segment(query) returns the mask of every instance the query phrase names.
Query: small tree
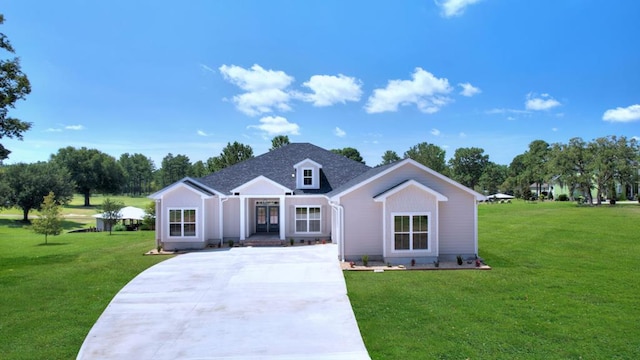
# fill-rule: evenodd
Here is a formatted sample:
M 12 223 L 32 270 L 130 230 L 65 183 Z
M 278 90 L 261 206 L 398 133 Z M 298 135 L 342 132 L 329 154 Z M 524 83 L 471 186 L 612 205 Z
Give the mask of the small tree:
M 101 207 L 103 216 L 103 220 L 105 224 L 109 229 L 109 233 L 111 236 L 113 227 L 121 217 L 121 210 L 125 205 L 120 201 L 113 200 L 109 198 L 105 198 L 103 202 Z
M 49 192 L 48 196 L 45 196 L 38 218 L 32 220 L 32 230 L 36 233 L 45 235 L 45 244 L 48 244 L 48 235 L 59 235 L 62 230 L 60 207 L 55 201 L 55 196 L 53 192 Z
M 148 203 L 148 204 L 145 208 L 145 214 L 143 220 L 144 229 L 147 230 L 155 230 L 156 210 L 156 205 L 154 201 L 153 201 Z

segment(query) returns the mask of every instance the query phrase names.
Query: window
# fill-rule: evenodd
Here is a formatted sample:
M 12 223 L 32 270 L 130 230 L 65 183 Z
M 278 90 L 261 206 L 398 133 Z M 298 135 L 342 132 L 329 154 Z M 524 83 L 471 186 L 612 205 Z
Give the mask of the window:
M 321 214 L 320 207 L 296 207 L 296 233 L 302 233 L 306 232 L 309 233 L 319 233 L 321 228 Z
M 429 220 L 429 216 L 424 214 L 418 214 L 414 215 L 394 215 L 394 250 L 428 250 Z
M 196 209 L 169 209 L 169 236 L 174 237 L 196 237 Z
M 308 186 L 314 185 L 313 184 L 313 170 L 311 169 L 304 169 L 303 172 L 303 185 Z

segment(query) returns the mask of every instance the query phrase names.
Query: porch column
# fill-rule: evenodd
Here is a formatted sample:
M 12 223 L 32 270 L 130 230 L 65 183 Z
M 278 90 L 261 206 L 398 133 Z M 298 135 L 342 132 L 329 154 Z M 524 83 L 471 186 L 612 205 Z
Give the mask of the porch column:
M 245 220 L 246 214 L 246 197 L 244 196 L 240 196 L 240 222 L 239 220 L 240 226 L 240 239 L 238 240 L 242 241 L 245 240 L 246 234 L 245 236 L 246 228 L 246 218 Z
M 285 211 L 285 197 L 286 196 L 283 195 L 279 196 L 279 212 L 280 216 L 279 223 L 279 228 L 280 240 L 285 240 L 286 219 L 287 217 Z

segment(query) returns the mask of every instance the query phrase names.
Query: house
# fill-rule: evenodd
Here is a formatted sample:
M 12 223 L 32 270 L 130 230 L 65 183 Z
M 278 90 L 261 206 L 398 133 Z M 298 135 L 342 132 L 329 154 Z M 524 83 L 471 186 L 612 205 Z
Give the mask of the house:
M 123 225 L 127 226 L 127 229 L 137 230 L 144 219 L 145 215 L 145 211 L 143 209 L 131 206 L 127 206 L 120 210 L 120 216 L 116 222 L 121 221 Z M 93 217 L 96 218 L 96 231 L 110 231 L 111 224 L 105 222 L 105 214 L 101 213 L 93 215 Z
M 284 241 L 292 239 L 296 242 L 319 239 L 326 239 L 338 244 L 340 257 L 343 261 L 358 260 L 365 254 L 372 260 L 382 260 L 393 263 L 407 263 L 414 259 L 419 263 L 462 256 L 473 256 L 478 253 L 477 201 L 484 200 L 484 196 L 411 159 L 406 159 L 387 165 L 373 168 L 308 143 L 292 143 L 198 179 L 185 178 L 149 196 L 156 201 L 156 241 L 167 250 L 202 248 L 231 240 L 242 243 L 254 238 L 270 237 Z

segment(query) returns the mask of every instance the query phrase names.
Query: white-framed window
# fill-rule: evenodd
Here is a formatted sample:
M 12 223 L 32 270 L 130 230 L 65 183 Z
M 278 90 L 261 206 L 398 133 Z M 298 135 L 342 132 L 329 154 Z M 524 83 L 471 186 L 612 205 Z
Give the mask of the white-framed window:
M 313 186 L 314 184 L 313 177 L 314 179 L 313 173 L 313 169 L 307 168 L 305 169 L 303 169 L 303 184 L 305 187 L 308 186 Z
M 196 226 L 197 224 L 196 209 L 169 209 L 169 237 L 196 237 Z
M 430 214 L 426 213 L 405 213 L 393 214 L 393 249 L 397 251 L 425 250 L 429 250 Z
M 296 208 L 295 222 L 296 230 L 295 228 L 296 233 L 317 233 L 321 232 L 321 208 L 318 206 L 300 206 Z

